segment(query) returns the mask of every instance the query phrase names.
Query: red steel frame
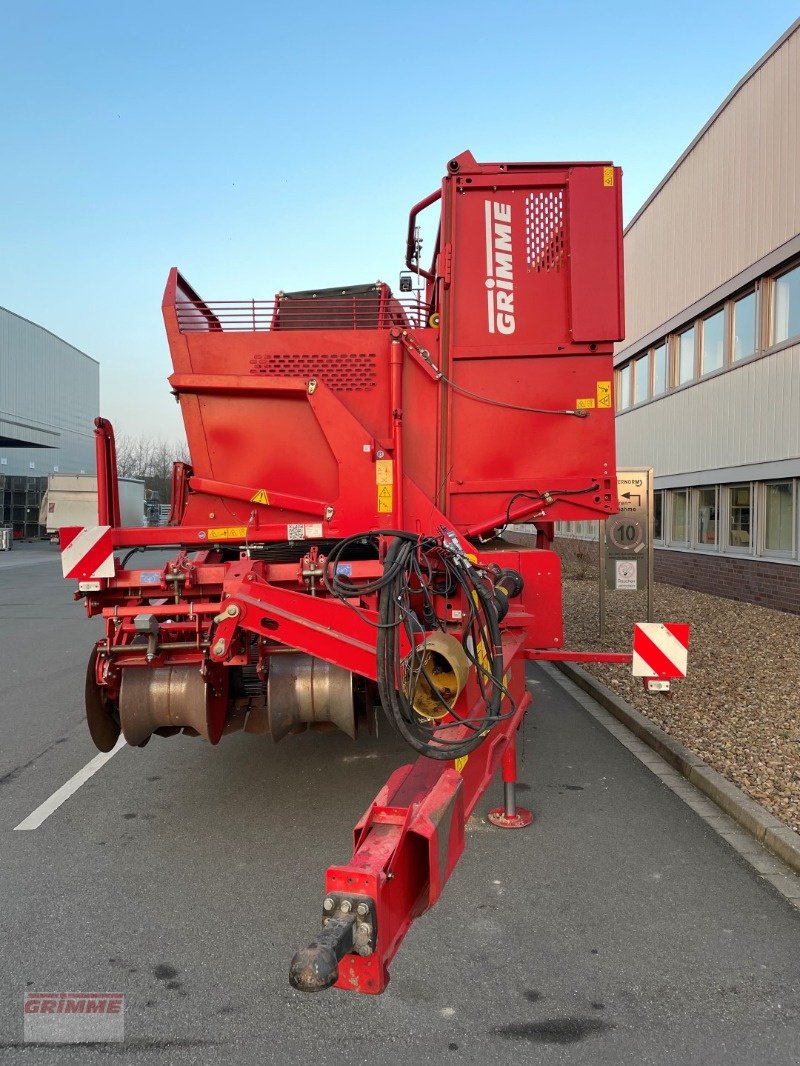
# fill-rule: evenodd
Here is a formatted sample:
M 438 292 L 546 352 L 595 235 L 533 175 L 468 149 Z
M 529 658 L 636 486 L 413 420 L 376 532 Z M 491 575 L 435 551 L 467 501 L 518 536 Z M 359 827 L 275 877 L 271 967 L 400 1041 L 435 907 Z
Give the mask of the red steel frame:
M 110 526 L 113 548 L 177 546 L 179 555 L 159 570 L 117 568 L 116 576 L 85 585 L 87 612 L 106 618 L 106 638 L 97 644 L 96 684 L 111 699 L 118 695 L 123 671 L 195 663 L 214 692 L 202 732 L 215 744 L 225 728 L 226 668 L 246 662 L 250 637 L 316 656 L 370 680 L 376 678 L 376 596 L 352 606 L 324 594 L 311 595 L 298 565 L 251 558 L 251 546 L 307 539 L 334 540 L 369 531 L 400 529 L 422 536 L 448 535 L 484 569 L 513 567 L 525 585 L 501 626 L 506 682 L 515 707 L 469 756 L 452 763 L 424 758 L 395 771 L 357 826 L 351 860 L 327 870 L 326 891 L 370 898 L 377 918 L 377 940 L 367 955 L 345 954 L 335 984 L 344 989 L 378 994 L 387 986 L 388 966 L 415 917 L 436 902 L 464 847 L 464 825 L 499 766 L 508 791 L 498 824 L 525 825 L 526 813 L 513 810 L 517 734 L 530 703 L 523 676 L 526 659 L 623 662 L 631 656 L 563 650 L 560 563 L 549 549 L 555 519 L 599 518 L 616 511 L 612 353 L 622 331 L 620 171 L 608 164 L 479 164 L 466 152 L 451 161 L 441 189 L 411 209 L 407 265 L 425 280 L 424 314 L 407 310 L 381 285 L 374 296 L 327 304 L 292 303 L 292 311 L 314 322 L 302 329 L 281 325 L 281 299 L 262 305 L 207 305 L 174 269 L 168 279 L 163 308 L 174 368 L 170 384 L 181 405 L 193 464 L 176 464 L 169 527 L 120 529 L 114 436 L 107 420 L 96 420 L 99 525 Z M 421 268 L 412 255 L 417 214 L 441 200 L 441 224 L 430 271 Z M 472 546 L 498 527 L 534 517 L 539 531 L 536 550 Z M 133 643 L 136 617 L 144 611 L 164 625 L 164 639 L 148 651 Z M 354 561 L 350 580 L 379 576 L 381 562 Z M 469 705 L 478 697 L 473 683 L 459 697 Z
M 516 734 L 530 703 L 520 665 L 515 663 L 513 688 L 518 698 L 516 714 L 495 727 L 484 743 L 457 772 L 451 765 L 420 757 L 415 763 L 396 769 L 354 830 L 354 852 L 348 864 L 328 868 L 325 891 L 368 896 L 375 901 L 378 918 L 377 942 L 374 952 L 365 958 L 349 953 L 341 963 L 335 987 L 375 994 L 381 993 L 389 982 L 388 966 L 413 921 L 436 902 L 463 851 L 465 825 L 501 762 L 513 768 L 516 749 Z

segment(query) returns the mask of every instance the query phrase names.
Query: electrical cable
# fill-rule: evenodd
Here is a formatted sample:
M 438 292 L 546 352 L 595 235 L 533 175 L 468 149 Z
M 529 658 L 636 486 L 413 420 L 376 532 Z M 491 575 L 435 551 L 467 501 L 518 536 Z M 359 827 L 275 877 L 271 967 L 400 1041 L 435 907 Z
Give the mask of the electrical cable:
M 496 609 L 488 590 L 465 558 L 456 565 L 448 561 L 447 568 L 464 590 L 469 617 L 465 629 L 470 631 L 475 649 L 481 648 L 486 662 L 470 651 L 467 640 L 463 642 L 468 659 L 475 665 L 486 713 L 478 717 L 463 717 L 445 700 L 427 673 L 424 661 L 424 645 L 417 645 L 408 619 L 414 616 L 407 601 L 409 590 L 409 574 L 414 572 L 414 547 L 406 540 L 397 539 L 391 544 L 386 557 L 386 568 L 393 577 L 381 589 L 379 600 L 379 626 L 377 646 L 377 672 L 380 698 L 391 723 L 400 736 L 418 753 L 440 761 L 447 761 L 469 754 L 477 748 L 494 725 L 508 715 L 500 714 L 502 698 L 509 696 L 504 680 L 502 641 Z M 452 720 L 445 722 L 421 717 L 414 710 L 408 696 L 415 689 L 420 677 L 426 677 L 431 692 Z M 404 662 L 400 654 L 400 636 L 402 624 L 413 649 Z M 470 736 L 452 740 L 443 735 L 447 730 L 467 729 Z M 436 543 L 441 562 L 447 558 L 447 550 Z M 418 566 L 415 574 L 422 576 Z
M 584 419 L 589 416 L 589 409 L 557 409 L 541 408 L 522 405 L 485 396 L 470 390 L 456 383 L 434 364 L 429 352 L 415 343 L 412 338 L 407 336 L 405 340 L 430 367 L 434 371 L 437 380 L 443 381 L 454 391 L 478 402 L 511 410 L 535 414 L 570 416 Z
M 377 629 L 383 628 L 381 622 L 376 623 L 354 604 L 351 600 L 380 591 L 395 578 L 395 569 L 388 570 L 385 564 L 382 577 L 369 581 L 356 583 L 346 580 L 339 572 L 341 557 L 355 545 L 371 547 L 378 556 L 380 545 L 379 535 L 372 533 L 354 535 L 336 543 L 329 552 L 322 576 L 323 583 L 327 591 L 342 602 L 365 622 Z M 390 536 L 410 543 L 416 546 L 421 541 L 418 537 L 403 531 L 393 530 L 381 530 L 381 536 Z M 421 543 L 428 548 L 438 543 L 435 538 L 424 538 Z M 392 628 L 398 623 L 392 622 Z
M 421 537 L 398 529 L 354 535 L 336 543 L 330 550 L 323 571 L 322 581 L 327 591 L 377 628 L 377 679 L 381 703 L 395 731 L 418 753 L 437 760 L 451 760 L 473 752 L 495 724 L 516 712 L 514 701 L 505 684 L 502 640 L 495 602 L 486 584 L 461 551 L 457 541 L 435 537 Z M 437 629 L 447 632 L 446 622 L 436 614 L 434 596 L 453 593 L 460 588 L 465 612 L 460 641 L 466 656 L 473 667 L 485 712 L 476 716 L 464 716 L 445 699 L 427 670 L 425 642 L 418 643 L 419 635 Z M 391 538 L 380 577 L 358 582 L 339 570 L 343 556 L 357 546 L 358 550 L 371 549 L 380 554 L 381 538 Z M 429 693 L 442 707 L 442 717 L 433 719 L 416 714 L 410 698 L 422 680 L 427 682 Z M 373 593 L 378 595 L 378 623 L 366 617 L 352 601 Z M 404 633 L 411 650 L 404 658 L 401 651 L 401 637 Z M 454 739 L 444 734 L 457 728 L 469 735 Z M 511 710 L 501 714 L 502 699 L 510 700 Z M 412 603 L 412 596 L 421 608 L 422 622 Z
M 147 550 L 142 546 L 136 546 L 126 553 L 121 562 L 120 567 L 122 570 L 126 570 L 129 559 L 135 554 Z
M 589 411 L 585 409 L 550 409 L 525 406 L 481 395 L 456 384 L 441 371 L 437 371 L 439 379 L 445 381 L 454 391 L 478 402 L 511 410 L 547 415 L 556 415 L 571 416 L 579 418 L 588 418 Z
M 558 489 L 546 490 L 541 493 L 535 490 L 531 493 L 523 491 L 518 492 L 511 496 L 507 505 L 505 521 L 501 529 L 505 529 L 512 521 L 510 512 L 513 505 L 518 499 L 526 499 L 534 503 L 541 502 L 549 506 L 559 498 L 582 495 L 597 491 L 599 487 L 598 482 L 581 489 Z

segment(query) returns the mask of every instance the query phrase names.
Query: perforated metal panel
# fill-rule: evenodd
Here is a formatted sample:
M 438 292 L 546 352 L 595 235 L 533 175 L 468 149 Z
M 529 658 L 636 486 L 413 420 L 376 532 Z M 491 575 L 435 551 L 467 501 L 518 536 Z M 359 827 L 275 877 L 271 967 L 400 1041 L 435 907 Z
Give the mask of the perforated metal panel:
M 526 245 L 528 266 L 539 272 L 559 270 L 563 267 L 564 249 L 563 195 L 561 189 L 531 193 L 526 200 Z
M 314 354 L 275 353 L 277 354 L 254 355 L 251 359 L 250 374 L 262 374 L 275 377 L 314 377 L 323 382 L 333 391 L 344 392 L 357 392 L 374 390 L 376 382 L 376 355 L 371 353 Z

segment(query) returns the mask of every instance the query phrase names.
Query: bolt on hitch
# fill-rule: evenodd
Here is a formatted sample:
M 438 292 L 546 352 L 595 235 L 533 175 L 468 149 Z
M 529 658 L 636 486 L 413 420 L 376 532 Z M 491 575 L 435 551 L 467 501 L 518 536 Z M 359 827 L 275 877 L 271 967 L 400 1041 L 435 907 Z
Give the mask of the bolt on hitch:
M 330 893 L 323 902 L 322 928 L 318 936 L 306 947 L 299 950 L 292 960 L 289 975 L 290 984 L 299 991 L 312 992 L 323 990 L 335 984 L 339 975 L 339 962 L 346 954 L 370 955 L 375 949 L 377 938 L 376 904 L 370 897 L 340 893 Z

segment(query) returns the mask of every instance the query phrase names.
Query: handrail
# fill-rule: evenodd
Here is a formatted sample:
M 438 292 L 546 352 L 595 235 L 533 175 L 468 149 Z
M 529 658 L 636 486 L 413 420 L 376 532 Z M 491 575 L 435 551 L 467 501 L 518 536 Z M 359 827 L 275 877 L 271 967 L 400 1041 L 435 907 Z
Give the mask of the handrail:
M 421 212 L 441 198 L 442 192 L 440 188 L 412 207 L 409 216 L 409 222 L 407 238 L 406 259 L 406 265 L 408 269 L 429 280 L 434 280 L 434 275 L 414 262 L 412 258 L 415 244 L 414 230 L 417 217 Z
M 426 310 L 420 295 L 410 298 L 384 297 L 377 292 L 374 297 L 363 295 L 333 299 L 304 298 L 236 301 L 202 301 L 204 313 L 198 315 L 198 304 L 193 300 L 175 300 L 174 307 L 179 329 L 183 333 L 208 332 L 248 332 L 334 329 L 339 330 L 387 330 L 394 327 L 425 326 Z

